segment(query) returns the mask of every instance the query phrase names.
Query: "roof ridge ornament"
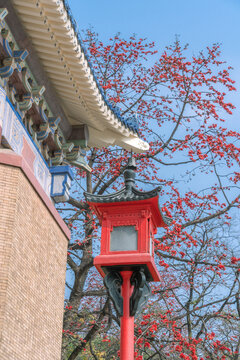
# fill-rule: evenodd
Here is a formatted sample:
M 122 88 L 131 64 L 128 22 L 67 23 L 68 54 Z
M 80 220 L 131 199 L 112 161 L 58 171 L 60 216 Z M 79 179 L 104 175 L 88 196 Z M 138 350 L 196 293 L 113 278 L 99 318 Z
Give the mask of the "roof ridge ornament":
M 111 194 L 101 195 L 93 194 L 86 192 L 84 194 L 87 201 L 90 202 L 108 203 L 126 201 L 134 201 L 151 199 L 151 198 L 159 196 L 159 193 L 161 189 L 161 185 L 152 190 L 148 191 L 142 191 L 138 190 L 135 186 L 135 180 L 136 174 L 135 172 L 137 168 L 135 159 L 132 155 L 128 160 L 128 164 L 124 171 L 125 186 L 117 192 Z

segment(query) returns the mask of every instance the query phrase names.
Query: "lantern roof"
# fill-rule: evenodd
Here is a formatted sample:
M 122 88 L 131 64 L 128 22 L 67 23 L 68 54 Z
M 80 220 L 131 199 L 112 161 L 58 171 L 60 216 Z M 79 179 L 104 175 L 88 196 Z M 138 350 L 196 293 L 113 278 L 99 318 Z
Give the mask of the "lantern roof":
M 133 202 L 144 201 L 145 204 L 147 200 L 152 200 L 151 203 L 160 216 L 161 220 L 161 226 L 170 225 L 172 219 L 164 215 L 159 207 L 158 201 L 159 195 L 161 189 L 161 185 L 152 190 L 148 191 L 142 191 L 138 190 L 135 186 L 135 179 L 136 175 L 135 172 L 137 167 L 136 166 L 135 159 L 131 157 L 128 162 L 128 164 L 124 172 L 125 186 L 120 190 L 116 192 L 111 194 L 101 195 L 97 195 L 86 192 L 84 194 L 87 201 L 92 204 L 104 204 L 126 202 Z

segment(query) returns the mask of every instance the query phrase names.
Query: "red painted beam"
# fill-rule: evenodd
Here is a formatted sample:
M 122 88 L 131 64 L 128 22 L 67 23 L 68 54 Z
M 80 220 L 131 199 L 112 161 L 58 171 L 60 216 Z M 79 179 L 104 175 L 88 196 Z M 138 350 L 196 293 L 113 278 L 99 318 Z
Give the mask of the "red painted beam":
M 149 271 L 153 279 L 153 281 L 160 281 L 161 279 L 155 264 L 154 259 L 150 254 L 146 253 L 136 253 L 134 254 L 132 253 L 123 252 L 118 254 L 101 255 L 101 254 L 94 258 L 94 264 L 101 275 L 102 277 L 106 276 L 102 268 L 103 267 L 109 267 L 125 265 L 126 266 L 131 267 L 131 265 L 147 265 Z

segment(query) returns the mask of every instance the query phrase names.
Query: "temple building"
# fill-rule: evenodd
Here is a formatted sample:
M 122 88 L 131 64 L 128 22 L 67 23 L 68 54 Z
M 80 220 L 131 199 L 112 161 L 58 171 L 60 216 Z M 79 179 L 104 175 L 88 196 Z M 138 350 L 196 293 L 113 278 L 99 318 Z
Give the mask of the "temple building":
M 122 117 L 119 111 L 108 102 L 99 84 L 78 33 L 68 5 L 62 0 L 0 0 L 0 249 L 0 359 L 5 360 L 59 360 L 61 351 L 62 325 L 67 248 L 70 232 L 57 211 L 54 203 L 68 201 L 73 174 L 71 165 L 91 172 L 85 158 L 86 150 L 91 147 L 112 146 L 116 145 L 135 152 L 142 152 L 148 150 L 148 144 L 139 138 L 137 121 L 133 118 L 127 119 Z

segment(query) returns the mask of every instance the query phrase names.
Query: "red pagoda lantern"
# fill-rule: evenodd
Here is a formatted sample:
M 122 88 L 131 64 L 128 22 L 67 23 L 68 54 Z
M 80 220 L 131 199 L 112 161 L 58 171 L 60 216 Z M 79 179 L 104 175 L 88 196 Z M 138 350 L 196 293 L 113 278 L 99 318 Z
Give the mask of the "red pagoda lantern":
M 135 188 L 135 169 L 136 171 L 135 159 L 131 158 L 124 173 L 125 182 L 125 186 L 119 191 L 109 195 L 96 195 L 85 192 L 85 196 L 88 203 L 94 210 L 102 226 L 101 245 L 101 252 L 94 260 L 94 264 L 104 279 L 104 282 L 114 303 L 116 309 L 121 318 L 121 360 L 133 360 L 134 347 L 133 342 L 134 332 L 134 316 L 141 308 L 145 304 L 150 293 L 149 281 L 159 281 L 160 277 L 154 261 L 154 234 L 156 234 L 158 227 L 162 227 L 169 224 L 169 219 L 162 214 L 158 204 L 160 187 L 148 192 L 142 192 Z

